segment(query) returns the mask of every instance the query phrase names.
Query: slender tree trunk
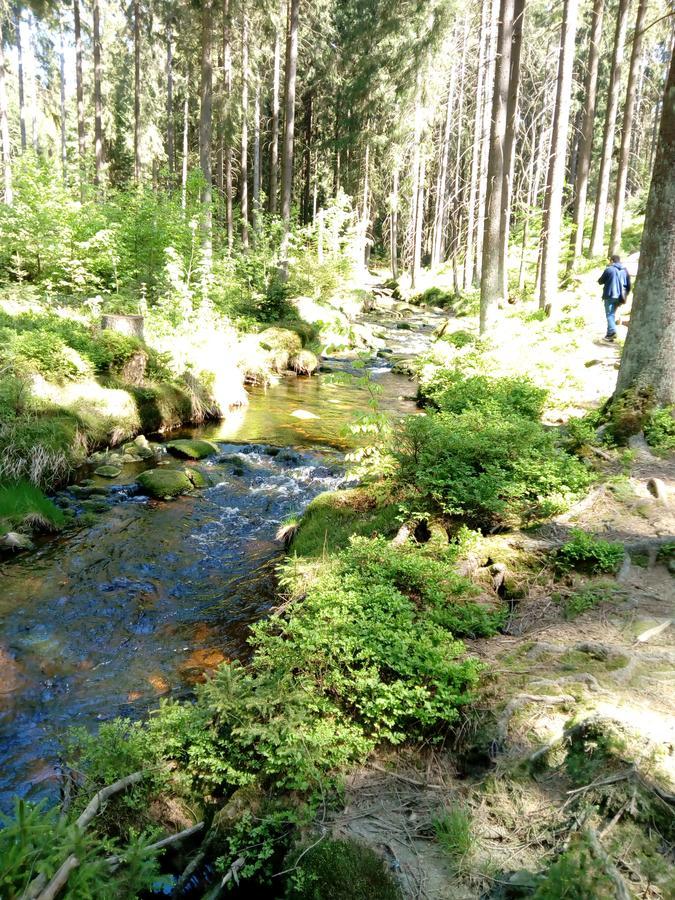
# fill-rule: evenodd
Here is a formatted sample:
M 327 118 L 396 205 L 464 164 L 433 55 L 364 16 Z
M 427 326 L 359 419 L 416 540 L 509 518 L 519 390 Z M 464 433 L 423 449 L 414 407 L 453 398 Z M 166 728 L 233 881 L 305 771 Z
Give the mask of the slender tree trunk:
M 140 118 L 141 112 L 140 89 L 140 63 L 141 59 L 140 36 L 140 5 L 139 0 L 134 0 L 133 5 L 133 13 L 134 21 L 133 25 L 134 33 L 134 177 L 137 184 L 140 182 L 141 164 L 140 137 Z
M 84 198 L 85 184 L 85 155 L 86 151 L 85 142 L 84 97 L 83 78 L 82 44 L 79 0 L 73 0 L 76 71 L 76 94 L 78 138 L 79 173 L 81 198 Z
M 223 79 L 225 112 L 224 140 L 225 144 L 224 153 L 224 171 L 226 210 L 226 221 L 228 253 L 232 253 L 234 238 L 233 207 L 233 160 L 231 116 L 232 74 L 232 27 L 230 7 L 230 0 L 223 0 Z
M 336 198 L 341 188 L 341 163 L 340 140 L 340 117 L 341 101 L 340 95 L 338 92 L 334 107 L 334 136 L 333 134 L 334 150 L 333 181 L 333 194 Z
M 186 94 L 184 100 L 183 129 L 183 145 L 182 166 L 181 189 L 181 205 L 183 210 L 186 210 L 187 192 L 188 160 L 189 150 L 189 97 L 187 92 L 190 81 L 189 70 L 186 82 Z
M 309 221 L 310 217 L 311 177 L 311 155 L 313 136 L 313 93 L 311 89 L 305 94 L 304 111 L 304 128 L 303 165 L 303 186 L 302 209 L 302 220 L 305 225 Z
M 200 166 L 203 178 L 201 197 L 202 209 L 202 265 L 206 287 L 211 271 L 212 243 L 212 166 L 211 162 L 212 140 L 212 0 L 202 0 L 200 112 L 199 135 L 200 157 Z
M 487 60 L 487 68 L 485 76 L 483 96 L 483 112 L 478 194 L 478 210 L 474 283 L 480 283 L 481 277 L 484 234 L 485 226 L 487 185 L 488 181 L 488 164 L 490 144 L 492 100 L 494 88 L 496 61 L 497 27 L 499 8 L 499 0 L 492 0 L 490 7 L 489 25 L 486 44 Z
M 652 388 L 657 403 L 675 404 L 675 304 L 673 300 L 673 286 L 675 282 L 675 54 L 672 54 L 666 86 L 653 175 L 648 198 L 640 255 L 640 263 L 632 309 L 631 320 L 618 374 L 617 395 L 633 386 Z
M 10 136 L 8 116 L 8 105 L 6 87 L 6 80 L 3 27 L 0 20 L 0 135 L 2 142 L 3 179 L 4 194 L 3 198 L 6 205 L 11 207 L 13 203 L 13 192 L 12 177 Z
M 242 246 L 246 251 L 249 246 L 248 169 L 248 112 L 249 90 L 249 52 L 248 21 L 246 3 L 242 1 L 242 77 L 241 110 L 242 115 L 241 136 L 240 185 L 240 198 L 242 225 Z
M 167 91 L 166 105 L 167 127 L 167 156 L 169 175 L 172 181 L 175 168 L 175 138 L 173 110 L 173 60 L 172 37 L 172 25 L 170 21 L 167 26 L 166 49 L 167 54 L 166 59 Z
M 67 154 L 66 131 L 66 106 L 65 83 L 65 55 L 63 25 L 61 14 L 59 14 L 59 65 L 60 81 L 59 85 L 60 89 L 60 150 L 63 178 L 64 183 L 67 183 Z
M 525 262 L 526 252 L 529 236 L 529 231 L 532 208 L 534 203 L 535 187 L 535 180 L 534 175 L 537 158 L 536 133 L 533 132 L 532 148 L 527 175 L 527 192 L 523 224 L 519 273 L 518 284 L 519 292 L 522 292 L 525 284 Z
M 525 0 L 515 0 L 514 11 L 513 41 L 511 55 L 511 65 L 507 103 L 506 126 L 504 145 L 504 168 L 501 201 L 501 217 L 502 239 L 499 258 L 499 274 L 502 296 L 508 299 L 508 257 L 515 163 L 516 133 L 518 125 L 518 113 L 521 59 L 523 29 L 525 10 Z
M 496 65 L 495 72 L 487 179 L 486 210 L 482 253 L 480 331 L 483 335 L 492 325 L 497 305 L 502 295 L 502 287 L 499 276 L 499 259 L 502 235 L 501 224 L 501 198 L 504 174 L 504 146 L 510 73 L 514 15 L 514 0 L 501 0 L 500 7 Z
M 21 149 L 22 153 L 26 153 L 27 145 L 26 114 L 25 107 L 25 93 L 24 76 L 23 53 L 21 31 L 21 10 L 19 5 L 14 5 L 14 19 L 15 37 L 17 52 L 18 74 L 18 88 L 20 131 Z
M 464 135 L 463 123 L 466 76 L 466 64 L 470 21 L 467 7 L 464 19 L 461 62 L 460 67 L 456 122 L 457 135 L 454 165 L 454 193 L 453 197 L 454 217 L 454 232 L 452 240 L 453 270 L 455 292 L 459 294 L 461 287 L 458 280 L 458 259 L 462 237 L 464 204 L 463 202 L 461 178 L 463 156 L 462 149 L 462 142 Z M 466 259 L 463 264 L 466 268 Z
M 399 168 L 397 163 L 393 170 L 392 189 L 390 207 L 390 258 L 393 279 L 398 279 L 398 219 L 399 197 Z
M 614 141 L 622 71 L 625 41 L 627 29 L 630 0 L 619 0 L 612 63 L 609 79 L 609 88 L 604 128 L 603 143 L 595 202 L 593 227 L 591 240 L 590 255 L 594 257 L 602 255 L 604 244 L 604 235 Z
M 256 82 L 254 105 L 254 130 L 253 153 L 253 221 L 254 229 L 258 228 L 258 220 L 260 209 L 261 169 L 260 134 L 260 88 Z
M 630 156 L 630 152 L 637 84 L 641 59 L 642 41 L 642 35 L 647 9 L 647 0 L 639 0 L 632 47 L 623 117 L 621 136 L 621 145 L 618 165 L 610 242 L 610 254 L 615 254 L 619 252 L 621 243 L 626 194 L 626 188 Z
M 281 44 L 281 27 L 280 23 L 283 19 L 283 5 L 279 12 L 279 20 L 275 32 L 272 96 L 272 109 L 271 132 L 269 186 L 268 207 L 270 214 L 275 215 L 277 211 L 277 193 L 278 181 L 279 147 L 280 101 Z
M 436 198 L 433 228 L 433 239 L 431 259 L 431 268 L 436 268 L 441 262 L 444 229 L 446 214 L 446 200 L 447 178 L 450 150 L 450 144 L 457 76 L 457 66 L 455 62 L 451 68 L 446 106 L 445 126 L 440 151 L 440 159 L 436 189 Z
M 94 183 L 98 186 L 102 185 L 104 174 L 104 152 L 103 139 L 101 78 L 102 74 L 101 55 L 100 12 L 99 0 L 92 0 L 93 28 L 94 83 L 95 133 L 95 164 Z
M 414 125 L 414 137 L 412 165 L 412 189 L 410 207 L 410 239 L 412 264 L 411 269 L 411 286 L 414 290 L 418 282 L 420 261 L 417 252 L 418 219 L 422 218 L 422 211 L 418 209 L 420 193 L 421 166 L 422 98 L 422 82 L 421 73 L 418 72 L 415 102 Z
M 564 0 L 556 97 L 552 133 L 552 140 L 544 208 L 542 256 L 539 307 L 549 312 L 557 294 L 559 270 L 562 206 L 565 172 L 565 159 L 569 126 L 576 28 L 579 0 Z
M 475 273 L 475 260 L 474 251 L 476 235 L 476 204 L 478 193 L 478 183 L 481 137 L 481 127 L 483 107 L 483 95 L 485 84 L 485 72 L 486 44 L 488 40 L 489 8 L 489 3 L 481 3 L 481 19 L 478 40 L 478 55 L 476 79 L 477 83 L 477 92 L 475 100 L 472 151 L 468 207 L 467 232 L 467 240 L 465 253 L 464 282 L 463 286 L 465 291 L 470 288 Z
M 593 142 L 593 130 L 596 108 L 600 42 L 602 37 L 602 30 L 604 6 L 604 0 L 594 0 L 592 13 L 587 66 L 584 88 L 584 102 L 575 179 L 573 221 L 570 241 L 571 253 L 568 259 L 568 271 L 571 271 L 582 253 L 587 194 Z
M 361 224 L 362 242 L 362 263 L 367 269 L 368 261 L 368 233 L 370 221 L 369 211 L 370 197 L 369 175 L 370 163 L 370 143 L 366 140 L 364 167 L 364 175 L 362 205 L 362 220 Z
M 417 195 L 415 225 L 413 241 L 413 282 L 412 286 L 416 287 L 421 270 L 422 252 L 422 246 L 424 222 L 424 209 L 426 166 L 426 154 L 422 148 L 421 152 L 419 166 L 419 175 L 417 181 Z
M 284 102 L 285 114 L 282 157 L 281 209 L 284 226 L 284 236 L 281 254 L 283 276 L 288 277 L 288 242 L 290 234 L 292 193 L 295 114 L 299 13 L 299 0 L 289 0 L 289 23 L 286 51 Z

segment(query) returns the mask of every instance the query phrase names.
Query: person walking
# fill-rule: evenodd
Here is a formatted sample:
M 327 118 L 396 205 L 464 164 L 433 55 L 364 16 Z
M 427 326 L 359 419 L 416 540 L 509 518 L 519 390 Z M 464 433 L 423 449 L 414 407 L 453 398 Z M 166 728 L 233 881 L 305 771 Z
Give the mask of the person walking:
M 604 339 L 610 342 L 616 341 L 616 309 L 625 302 L 631 289 L 631 280 L 628 272 L 618 255 L 613 255 L 608 266 L 604 270 L 597 282 L 603 286 L 603 298 L 607 322 L 607 332 Z

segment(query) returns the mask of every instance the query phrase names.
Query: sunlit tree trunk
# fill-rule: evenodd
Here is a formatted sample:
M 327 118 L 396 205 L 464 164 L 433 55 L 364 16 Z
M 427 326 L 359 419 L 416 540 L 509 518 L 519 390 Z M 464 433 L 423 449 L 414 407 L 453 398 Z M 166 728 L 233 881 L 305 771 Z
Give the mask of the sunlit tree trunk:
M 451 131 L 453 122 L 453 110 L 455 98 L 457 71 L 457 67 L 454 63 L 451 68 L 446 106 L 445 126 L 440 151 L 440 161 L 436 186 L 436 197 L 433 230 L 433 240 L 431 260 L 432 269 L 437 267 L 441 261 L 443 242 L 443 235 L 446 216 L 446 200 L 447 178 L 450 150 Z
M 653 173 L 647 205 L 631 319 L 618 377 L 617 393 L 622 393 L 632 386 L 652 388 L 657 401 L 662 404 L 675 404 L 675 303 L 673 299 L 673 286 L 675 282 L 675 55 L 673 55 L 667 80 Z
M 392 275 L 394 279 L 398 279 L 398 222 L 399 200 L 399 168 L 396 164 L 393 172 L 390 208 L 390 256 Z
M 242 2 L 242 29 L 241 33 L 242 45 L 242 76 L 241 109 L 242 118 L 241 131 L 240 189 L 240 199 L 242 226 L 242 247 L 246 250 L 249 244 L 248 171 L 248 113 L 249 91 L 249 52 L 248 19 L 246 3 Z
M 82 47 L 80 12 L 79 0 L 73 0 L 76 72 L 76 93 L 77 115 L 79 168 L 80 188 L 81 196 L 84 197 L 85 183 L 85 128 Z
M 490 7 L 489 3 L 482 3 L 480 28 L 478 38 L 478 55 L 476 79 L 476 93 L 474 111 L 473 134 L 469 195 L 467 217 L 467 239 L 465 255 L 464 278 L 463 290 L 469 290 L 475 274 L 475 259 L 474 252 L 476 236 L 476 205 L 478 194 L 478 184 L 481 138 L 481 128 L 483 109 L 483 95 L 485 86 L 486 50 L 486 43 L 488 39 L 488 28 Z
M 481 146 L 479 174 L 477 228 L 474 282 L 479 283 L 481 279 L 482 258 L 486 208 L 487 176 L 490 140 L 492 101 L 496 60 L 497 27 L 499 7 L 499 0 L 487 0 L 490 7 L 489 25 L 486 40 L 487 66 L 484 83 L 483 100 Z
M 93 24 L 94 86 L 95 132 L 95 164 L 94 183 L 98 186 L 102 185 L 104 174 L 104 159 L 101 81 L 102 72 L 101 61 L 100 7 L 99 0 L 93 0 L 92 4 Z
M 60 90 L 60 151 L 64 184 L 67 182 L 67 154 L 66 131 L 66 103 L 65 80 L 65 55 L 63 25 L 61 14 L 59 14 L 59 66 L 60 80 L 59 84 Z
M 212 243 L 212 166 L 211 162 L 212 140 L 212 0 L 202 0 L 201 45 L 200 123 L 199 128 L 200 166 L 203 178 L 201 197 L 202 209 L 202 266 L 206 281 L 211 271 Z
M 420 260 L 417 253 L 418 220 L 422 219 L 422 212 L 419 208 L 421 169 L 421 142 L 422 120 L 422 83 L 421 74 L 418 72 L 415 102 L 412 168 L 412 185 L 410 203 L 410 220 L 411 264 L 411 285 L 413 289 L 416 287 L 419 274 Z
M 587 66 L 584 87 L 584 101 L 575 178 L 573 220 L 571 235 L 571 251 L 568 261 L 568 270 L 571 271 L 582 253 L 588 184 L 593 142 L 593 127 L 595 118 L 600 49 L 604 7 L 604 0 L 594 0 L 592 14 Z
M 501 243 L 501 197 L 504 174 L 504 145 L 511 64 L 514 12 L 514 0 L 501 0 L 500 5 L 496 63 L 492 104 L 492 117 L 487 178 L 486 211 L 483 236 L 481 286 L 480 333 L 485 333 L 492 325 L 497 305 L 502 295 L 502 287 L 499 277 L 499 259 Z
M 618 253 L 621 243 L 627 181 L 637 86 L 641 58 L 642 36 L 647 9 L 647 0 L 639 0 L 632 47 L 625 101 L 621 134 L 621 143 L 617 173 L 610 242 L 610 254 Z
M 256 83 L 254 99 L 254 129 L 253 152 L 253 221 L 254 229 L 258 227 L 258 217 L 260 209 L 261 173 L 260 130 L 260 91 L 259 84 Z
M 140 131 L 140 115 L 141 111 L 140 92 L 140 62 L 141 58 L 140 37 L 140 5 L 139 0 L 134 0 L 133 5 L 133 14 L 134 20 L 133 24 L 134 36 L 134 177 L 137 184 L 140 182 L 141 164 Z
M 231 116 L 232 75 L 232 27 L 230 7 L 230 0 L 223 0 L 223 81 L 225 114 L 224 137 L 224 171 L 226 214 L 227 242 L 228 252 L 232 253 L 234 238 L 233 207 L 233 158 Z
M 591 256 L 599 256 L 603 253 L 605 223 L 609 189 L 612 158 L 623 63 L 624 48 L 627 29 L 630 0 L 619 0 L 611 69 L 609 77 L 609 85 L 603 137 L 603 144 L 598 177 L 590 251 Z
M 173 108 L 173 60 L 172 37 L 172 26 L 170 21 L 167 26 L 166 47 L 166 65 L 167 87 L 166 107 L 167 125 L 167 158 L 169 175 L 172 180 L 175 168 L 175 138 Z
M 186 210 L 187 192 L 188 160 L 189 150 L 189 97 L 187 91 L 190 80 L 188 71 L 188 76 L 186 86 L 186 92 L 184 100 L 183 121 L 183 144 L 182 165 L 181 188 L 181 205 L 183 210 Z
M 305 95 L 304 110 L 304 128 L 303 165 L 303 184 L 302 209 L 302 221 L 306 224 L 310 219 L 311 179 L 311 165 L 313 134 L 313 91 L 309 90 Z
M 6 87 L 6 81 L 3 28 L 0 20 L 0 136 L 2 144 L 4 203 L 8 206 L 13 206 L 13 195 L 10 136 L 8 116 L 8 105 Z
M 284 238 L 281 252 L 282 272 L 287 278 L 288 270 L 288 242 L 290 234 L 292 193 L 294 136 L 295 126 L 295 108 L 298 44 L 299 10 L 299 0 L 289 0 L 289 22 L 286 51 L 284 103 L 285 115 L 282 156 L 281 203 L 282 218 L 284 225 Z
M 26 152 L 27 144 L 24 73 L 23 54 L 21 31 L 21 10 L 19 5 L 14 5 L 14 19 L 15 39 L 17 51 L 17 64 L 19 112 L 21 149 L 22 153 Z
M 539 307 L 549 312 L 557 294 L 559 273 L 562 209 L 567 141 L 569 126 L 576 28 L 579 0 L 564 0 L 560 45 L 560 52 L 550 154 L 544 208 Z
M 276 27 L 275 34 L 273 70 L 270 151 L 269 191 L 268 202 L 269 213 L 273 215 L 277 213 L 277 194 L 278 182 L 279 148 L 280 102 L 281 45 L 281 23 L 283 19 L 283 6 L 279 12 L 279 20 Z
M 366 140 L 364 167 L 364 174 L 362 204 L 362 220 L 361 224 L 362 242 L 362 254 L 361 258 L 363 265 L 367 267 L 368 263 L 368 233 L 370 221 L 369 209 L 370 199 L 369 177 L 370 173 L 370 143 Z

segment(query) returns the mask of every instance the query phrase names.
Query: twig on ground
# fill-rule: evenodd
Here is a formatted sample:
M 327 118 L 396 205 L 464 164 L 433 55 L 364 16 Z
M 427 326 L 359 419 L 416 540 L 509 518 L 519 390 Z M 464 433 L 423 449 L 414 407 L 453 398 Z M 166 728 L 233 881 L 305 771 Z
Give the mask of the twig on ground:
M 44 890 L 38 895 L 37 900 L 53 900 L 65 886 L 68 880 L 71 871 L 79 866 L 79 859 L 72 853 L 62 864 Z
M 371 762 L 368 766 L 388 776 L 417 787 L 439 790 L 445 790 L 444 785 L 431 784 L 414 779 L 386 769 L 378 764 Z

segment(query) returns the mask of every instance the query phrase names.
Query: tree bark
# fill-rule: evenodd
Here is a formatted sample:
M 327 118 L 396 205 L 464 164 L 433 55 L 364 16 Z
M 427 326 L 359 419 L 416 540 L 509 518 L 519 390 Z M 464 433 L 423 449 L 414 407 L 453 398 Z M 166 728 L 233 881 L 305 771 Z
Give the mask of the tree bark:
M 279 11 L 279 19 L 275 31 L 272 96 L 272 108 L 271 131 L 269 184 L 268 209 L 271 215 L 275 215 L 277 211 L 277 199 L 279 152 L 280 96 L 281 48 L 281 23 L 283 19 L 283 6 Z
M 59 65 L 60 81 L 59 85 L 60 89 L 60 150 L 63 178 L 64 183 L 67 183 L 67 154 L 66 131 L 66 110 L 65 87 L 65 55 L 63 25 L 61 13 L 59 13 Z
M 615 254 L 619 252 L 621 242 L 627 183 L 637 84 L 641 60 L 642 36 L 647 9 L 647 0 L 639 0 L 632 47 L 622 124 L 621 141 L 616 183 L 610 242 L 610 254 Z
M 481 19 L 478 40 L 478 56 L 476 78 L 477 83 L 474 114 L 472 153 L 470 175 L 470 181 L 467 220 L 467 239 L 465 255 L 464 278 L 464 291 L 469 290 L 475 274 L 475 259 L 474 252 L 476 236 L 476 205 L 478 194 L 478 184 L 481 136 L 481 127 L 483 111 L 483 94 L 485 85 L 486 45 L 488 41 L 489 3 L 481 3 Z
M 199 128 L 200 163 L 203 179 L 201 196 L 202 212 L 202 264 L 204 275 L 208 280 L 211 270 L 212 244 L 212 166 L 211 162 L 212 140 L 212 0 L 202 0 L 201 45 L 200 123 Z
M 104 174 L 104 152 L 103 139 L 101 78 L 102 74 L 101 59 L 100 12 L 99 0 L 92 0 L 93 30 L 94 81 L 95 134 L 95 164 L 94 183 L 98 186 L 102 185 Z
M 361 224 L 362 240 L 362 263 L 367 269 L 368 261 L 368 232 L 370 220 L 369 212 L 370 196 L 369 176 L 370 174 L 370 144 L 366 138 L 364 166 L 364 175 L 362 205 L 362 220 Z
M 550 313 L 558 288 L 563 190 L 565 174 L 565 159 L 569 126 L 576 28 L 579 0 L 564 0 L 560 45 L 560 53 L 550 155 L 544 207 L 540 294 L 539 307 Z
M 170 20 L 167 25 L 166 46 L 166 65 L 167 87 L 166 107 L 167 125 L 167 160 L 170 179 L 173 181 L 173 176 L 175 169 L 175 137 L 173 111 L 173 59 L 172 36 L 172 24 Z
M 3 24 L 0 20 L 0 136 L 2 140 L 3 180 L 4 194 L 3 199 L 5 204 L 11 207 L 13 203 L 13 195 L 10 136 L 8 116 L 8 106 L 6 88 L 6 80 L 4 46 Z
M 672 54 L 666 86 L 653 174 L 647 204 L 644 229 L 640 253 L 640 264 L 633 302 L 631 318 L 618 376 L 617 393 L 622 393 L 632 386 L 653 388 L 655 399 L 662 404 L 675 404 L 675 304 L 673 300 L 673 286 L 675 282 L 675 54 Z
M 571 251 L 568 261 L 568 271 L 571 271 L 582 253 L 587 194 L 593 143 L 593 130 L 596 108 L 600 42 L 602 37 L 602 30 L 604 7 L 604 0 L 594 0 L 592 13 L 587 66 L 584 87 L 585 96 L 578 152 L 574 194 L 573 222 L 570 243 Z
M 394 279 L 398 279 L 398 218 L 399 196 L 399 168 L 397 163 L 393 172 L 390 217 L 390 256 L 392 275 Z
M 83 74 L 81 29 L 79 0 L 73 0 L 74 31 L 75 41 L 76 75 L 76 93 L 78 137 L 79 176 L 81 197 L 84 198 L 85 184 L 85 134 L 84 101 Z
M 488 0 L 490 7 L 489 25 L 486 44 L 487 62 L 483 95 L 483 112 L 478 195 L 478 205 L 474 283 L 480 283 L 481 277 L 484 231 L 485 227 L 488 161 L 490 146 L 491 117 L 496 61 L 497 29 L 499 10 L 499 0 Z
M 21 31 L 21 10 L 19 5 L 14 5 L 14 19 L 15 39 L 17 51 L 18 75 L 18 88 L 20 131 L 21 148 L 22 154 L 26 152 L 27 144 L 24 73 L 23 54 Z
M 187 92 L 190 79 L 188 70 L 188 77 L 186 81 L 186 94 L 184 100 L 183 129 L 183 143 L 182 166 L 181 189 L 181 205 L 183 210 L 186 210 L 187 190 L 188 160 L 189 148 L 189 97 Z
M 232 57 L 232 27 L 230 7 L 230 0 L 223 0 L 223 84 L 225 96 L 224 100 L 226 113 L 225 117 L 224 140 L 225 144 L 224 153 L 224 172 L 226 207 L 226 221 L 228 253 L 232 253 L 234 238 L 233 207 L 233 180 L 232 163 L 233 155 L 231 131 Z
M 249 52 L 248 19 L 246 3 L 242 2 L 241 10 L 242 14 L 242 76 L 241 109 L 242 116 L 241 135 L 240 186 L 240 200 L 242 224 L 242 248 L 247 251 L 249 244 L 248 171 L 248 111 L 249 89 Z
M 502 239 L 499 258 L 499 276 L 502 286 L 502 296 L 508 299 L 508 254 L 510 234 L 510 226 L 515 164 L 516 133 L 518 125 L 518 113 L 522 43 L 525 8 L 525 0 L 515 0 L 514 11 L 513 41 L 511 55 L 511 64 L 506 119 L 506 128 L 504 144 L 504 167 L 501 200 L 501 217 Z
M 487 178 L 486 209 L 482 254 L 480 324 L 480 334 L 486 333 L 492 325 L 497 304 L 502 296 L 502 287 L 499 277 L 499 259 L 501 243 L 501 198 L 504 174 L 504 145 L 511 62 L 514 14 L 514 0 L 501 0 L 500 5 L 496 67 L 495 71 Z
M 603 138 L 603 144 L 597 186 L 590 251 L 590 256 L 601 256 L 604 245 L 604 234 L 615 133 L 625 41 L 627 29 L 630 0 L 619 0 L 613 52 Z
M 284 224 L 284 236 L 281 254 L 283 275 L 287 278 L 288 246 L 290 232 L 293 171 L 293 153 L 294 143 L 296 86 L 298 43 L 299 9 L 299 0 L 289 0 L 289 23 L 286 51 L 284 102 L 285 113 L 282 158 L 281 204 L 282 219 Z
M 253 153 L 253 223 L 254 231 L 258 226 L 258 221 L 260 209 L 261 169 L 260 136 L 260 91 L 259 84 L 256 83 L 254 102 L 254 130 Z
M 302 208 L 302 220 L 303 224 L 307 224 L 310 220 L 311 184 L 311 164 L 313 133 L 313 92 L 310 88 L 305 94 L 304 107 L 304 135 L 303 158 L 303 185 Z
M 139 0 L 134 0 L 133 5 L 133 14 L 134 20 L 133 24 L 134 36 L 134 177 L 137 184 L 140 182 L 141 164 L 140 145 L 140 115 L 141 111 L 140 94 L 140 5 Z
M 418 73 L 415 101 L 413 150 L 412 167 L 412 183 L 410 207 L 410 238 L 412 262 L 411 269 L 411 287 L 416 289 L 421 259 L 418 256 L 417 249 L 418 219 L 422 218 L 422 212 L 418 209 L 420 193 L 421 167 L 421 142 L 422 120 L 422 80 L 421 73 Z
M 450 150 L 450 144 L 457 76 L 457 66 L 455 62 L 451 68 L 446 106 L 446 113 L 443 137 L 440 149 L 440 160 L 436 188 L 436 198 L 433 231 L 433 240 L 431 260 L 432 269 L 440 265 L 442 253 L 444 228 L 446 215 L 446 198 L 447 178 Z

